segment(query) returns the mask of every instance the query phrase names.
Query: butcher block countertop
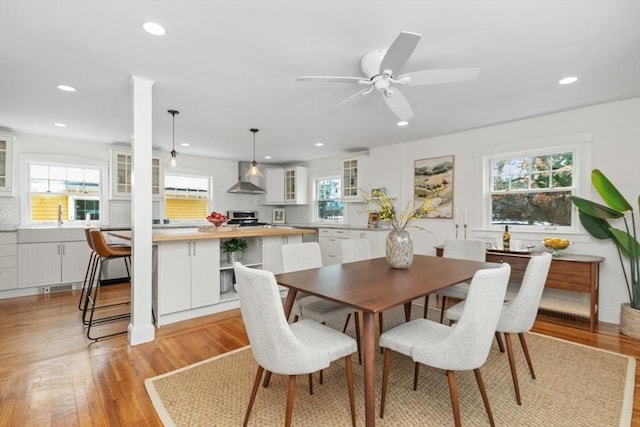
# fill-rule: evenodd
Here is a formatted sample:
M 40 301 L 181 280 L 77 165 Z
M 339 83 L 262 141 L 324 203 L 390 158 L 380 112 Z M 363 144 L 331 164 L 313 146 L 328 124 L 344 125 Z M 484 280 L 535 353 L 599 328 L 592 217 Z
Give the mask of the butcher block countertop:
M 203 228 L 207 231 L 201 231 L 197 228 L 154 229 L 152 238 L 153 242 L 177 241 L 192 240 L 219 239 L 223 239 L 237 237 L 254 237 L 277 236 L 308 234 L 315 234 L 317 230 L 311 229 L 284 227 L 273 227 L 269 228 L 257 227 L 245 227 L 229 230 L 221 226 L 221 230 L 216 231 L 210 228 Z M 131 240 L 132 234 L 130 230 L 108 231 L 108 234 L 127 240 Z

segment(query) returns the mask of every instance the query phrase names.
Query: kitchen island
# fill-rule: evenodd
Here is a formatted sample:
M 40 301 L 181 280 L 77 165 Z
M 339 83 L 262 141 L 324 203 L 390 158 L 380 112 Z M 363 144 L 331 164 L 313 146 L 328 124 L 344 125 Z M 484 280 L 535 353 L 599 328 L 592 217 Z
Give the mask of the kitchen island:
M 153 263 L 152 305 L 156 316 L 156 327 L 201 316 L 238 308 L 239 303 L 237 294 L 231 285 L 233 278 L 233 265 L 227 262 L 227 256 L 221 250 L 221 242 L 233 238 L 240 238 L 247 241 L 248 247 L 240 260 L 246 266 L 268 270 L 276 274 L 282 272 L 282 258 L 281 249 L 284 244 L 301 243 L 303 234 L 314 234 L 316 230 L 288 227 L 242 227 L 238 229 L 225 228 L 215 229 L 199 227 L 200 228 L 166 228 L 153 230 L 152 239 L 154 244 Z M 108 235 L 122 239 L 131 240 L 132 233 L 128 230 L 113 230 Z

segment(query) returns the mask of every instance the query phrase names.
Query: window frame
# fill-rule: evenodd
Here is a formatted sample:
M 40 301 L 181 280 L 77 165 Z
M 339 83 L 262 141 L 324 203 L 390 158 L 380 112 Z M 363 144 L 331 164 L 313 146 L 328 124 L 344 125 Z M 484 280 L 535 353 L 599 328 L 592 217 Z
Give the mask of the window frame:
M 107 195 L 109 178 L 108 173 L 108 163 L 80 157 L 45 154 L 39 155 L 21 155 L 20 184 L 24 186 L 24 191 L 20 192 L 26 196 L 20 198 L 21 220 L 21 224 L 29 226 L 57 226 L 57 221 L 32 221 L 32 197 L 30 177 L 31 164 L 68 168 L 95 169 L 99 171 L 100 183 L 100 191 L 90 196 L 93 197 L 98 197 L 100 208 L 100 219 L 96 220 L 92 218 L 90 224 L 95 225 L 109 224 L 109 199 Z M 66 225 L 78 226 L 85 224 L 85 218 L 70 220 L 64 220 Z M 78 195 L 73 193 L 66 193 L 71 197 Z
M 505 229 L 503 224 L 492 225 L 491 211 L 491 197 L 492 193 L 491 172 L 491 161 L 522 156 L 528 156 L 567 152 L 573 152 L 573 195 L 581 197 L 589 197 L 590 191 L 591 149 L 591 133 L 586 133 L 527 139 L 477 150 L 474 151 L 474 162 L 476 173 L 480 173 L 482 179 L 476 180 L 474 205 L 482 215 L 480 226 L 478 230 L 478 237 L 494 237 L 495 232 L 501 232 Z M 577 236 L 587 236 L 579 221 L 576 208 L 571 206 L 571 226 L 542 226 L 510 224 L 509 228 L 512 233 L 529 234 L 536 236 L 554 233 Z
M 162 207 L 164 211 L 163 218 L 167 218 L 166 214 L 167 198 L 168 194 L 166 190 L 166 176 L 172 176 L 190 178 L 206 179 L 208 183 L 207 200 L 207 213 L 213 211 L 214 201 L 214 180 L 212 176 L 203 174 L 202 175 L 176 172 L 175 170 L 165 170 L 162 177 L 163 181 L 161 190 L 162 192 Z M 188 218 L 170 219 L 171 222 L 178 223 L 183 222 L 190 223 L 199 220 L 206 220 L 206 216 L 202 218 Z
M 348 210 L 348 204 L 342 197 L 342 179 L 340 174 L 331 174 L 329 175 L 317 176 L 312 179 L 313 185 L 312 222 L 320 224 L 344 224 L 347 222 Z M 340 191 L 338 192 L 339 196 L 337 199 L 328 199 L 331 200 L 337 200 L 343 203 L 343 210 L 342 219 L 323 219 L 318 217 L 318 202 L 320 202 L 318 188 L 319 182 L 325 180 L 337 180 L 340 184 Z

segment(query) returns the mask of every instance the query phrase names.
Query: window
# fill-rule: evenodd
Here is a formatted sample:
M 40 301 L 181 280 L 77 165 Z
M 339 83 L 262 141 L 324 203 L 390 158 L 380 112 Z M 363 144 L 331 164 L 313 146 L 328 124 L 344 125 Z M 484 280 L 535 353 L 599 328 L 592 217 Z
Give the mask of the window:
M 210 196 L 210 177 L 175 175 L 165 175 L 165 218 L 174 220 L 203 219 L 207 216 L 210 210 L 209 204 Z
M 29 202 L 30 222 L 37 223 L 57 222 L 58 218 L 64 221 L 83 221 L 90 215 L 90 220 L 101 220 L 101 170 L 97 168 L 88 168 L 80 166 L 68 166 L 38 163 L 28 163 L 29 185 Z
M 586 197 L 590 189 L 590 170 L 591 134 L 583 133 L 530 139 L 503 145 L 490 146 L 475 152 L 476 170 L 482 171 L 483 180 L 476 180 L 475 193 L 483 207 L 482 218 L 483 228 L 488 231 L 503 230 L 506 224 L 512 230 L 523 232 L 547 232 L 551 231 L 575 234 L 583 234 L 576 211 L 570 199 L 572 195 Z
M 568 227 L 572 226 L 572 205 L 570 197 L 574 192 L 573 167 L 574 152 L 570 151 L 521 156 L 491 160 L 490 170 L 491 220 L 491 225 L 507 225 Z
M 314 201 L 315 219 L 318 221 L 342 221 L 344 218 L 344 205 L 340 197 L 341 191 L 341 186 L 340 177 L 335 177 L 317 178 L 314 182 L 314 193 L 315 203 Z

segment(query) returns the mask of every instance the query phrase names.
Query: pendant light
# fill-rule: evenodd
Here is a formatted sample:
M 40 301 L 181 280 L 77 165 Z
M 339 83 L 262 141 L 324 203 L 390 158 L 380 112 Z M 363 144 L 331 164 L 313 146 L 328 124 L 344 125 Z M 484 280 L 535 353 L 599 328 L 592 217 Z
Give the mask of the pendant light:
M 168 110 L 168 113 L 172 115 L 173 116 L 172 121 L 173 121 L 172 144 L 172 149 L 170 153 L 171 157 L 170 163 L 171 167 L 176 167 L 177 163 L 177 152 L 175 149 L 175 115 L 179 114 L 179 111 L 175 110 Z
M 263 177 L 262 173 L 260 171 L 257 166 L 258 164 L 255 159 L 255 136 L 259 129 L 253 128 L 249 129 L 253 134 L 253 161 L 251 162 L 251 166 L 250 168 L 245 175 L 246 176 L 258 177 Z

